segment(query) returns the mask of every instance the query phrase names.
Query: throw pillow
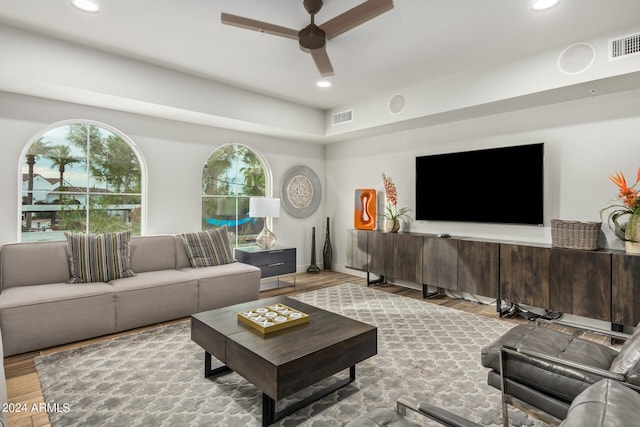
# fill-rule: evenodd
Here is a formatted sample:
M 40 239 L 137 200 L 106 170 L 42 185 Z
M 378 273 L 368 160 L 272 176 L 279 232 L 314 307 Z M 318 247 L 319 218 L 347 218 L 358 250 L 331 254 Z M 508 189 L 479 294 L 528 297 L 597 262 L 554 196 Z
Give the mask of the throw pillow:
M 124 231 L 101 234 L 87 234 L 79 232 L 73 232 L 65 233 L 67 241 L 67 252 L 71 276 L 67 283 L 106 282 L 115 279 L 136 276 L 130 266 L 130 243 L 131 231 Z
M 236 261 L 233 254 L 233 250 L 226 225 L 213 230 L 198 232 L 181 234 L 184 246 L 191 265 L 193 267 L 206 267 L 232 263 Z

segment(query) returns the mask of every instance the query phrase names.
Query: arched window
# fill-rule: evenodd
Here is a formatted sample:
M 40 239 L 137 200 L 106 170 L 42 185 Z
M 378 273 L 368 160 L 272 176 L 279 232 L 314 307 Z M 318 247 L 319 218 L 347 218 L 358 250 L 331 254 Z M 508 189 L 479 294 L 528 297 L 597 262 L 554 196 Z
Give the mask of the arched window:
M 22 199 L 21 212 L 22 226 L 21 241 L 65 240 L 64 231 L 76 231 L 96 233 L 126 230 L 132 230 L 135 235 L 140 235 L 142 226 L 143 174 L 141 159 L 134 146 L 124 135 L 103 125 L 85 122 L 75 122 L 54 127 L 43 134 L 25 148 L 21 169 Z
M 246 146 L 237 144 L 227 144 L 214 151 L 205 164 L 202 175 L 202 230 L 217 228 L 226 224 L 235 235 L 235 246 L 249 245 L 254 243 L 257 235 L 263 229 L 263 218 L 256 219 L 248 217 L 249 203 L 249 198 L 253 196 L 268 196 L 271 192 L 271 180 L 265 163 L 256 152 Z

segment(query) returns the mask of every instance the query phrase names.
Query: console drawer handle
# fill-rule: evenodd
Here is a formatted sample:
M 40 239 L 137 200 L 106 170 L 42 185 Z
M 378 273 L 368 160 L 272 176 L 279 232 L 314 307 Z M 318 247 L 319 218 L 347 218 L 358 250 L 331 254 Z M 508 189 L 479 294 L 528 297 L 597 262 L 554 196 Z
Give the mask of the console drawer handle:
M 268 267 L 272 267 L 284 265 L 284 262 L 277 262 L 279 263 L 268 264 Z
M 270 254 L 279 253 L 281 253 L 285 251 L 283 250 L 274 250 L 272 251 L 267 252 Z

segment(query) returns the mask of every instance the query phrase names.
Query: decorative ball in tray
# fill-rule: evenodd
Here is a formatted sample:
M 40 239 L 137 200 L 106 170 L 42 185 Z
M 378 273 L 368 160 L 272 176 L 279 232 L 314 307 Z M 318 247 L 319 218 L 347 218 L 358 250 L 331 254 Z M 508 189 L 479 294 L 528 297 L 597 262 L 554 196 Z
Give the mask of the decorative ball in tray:
M 237 314 L 238 320 L 255 329 L 264 334 L 297 325 L 309 322 L 309 316 L 306 314 L 283 304 L 277 304 L 259 308 L 249 311 L 244 311 Z

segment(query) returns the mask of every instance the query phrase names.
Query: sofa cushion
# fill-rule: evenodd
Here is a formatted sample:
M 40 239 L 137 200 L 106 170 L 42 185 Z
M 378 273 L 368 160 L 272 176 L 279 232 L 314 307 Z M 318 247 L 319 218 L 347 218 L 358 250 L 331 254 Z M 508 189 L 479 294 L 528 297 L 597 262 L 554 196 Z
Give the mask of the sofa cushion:
M 522 324 L 511 329 L 491 344 L 483 349 L 481 353 L 481 364 L 499 372 L 500 347 L 505 345 L 519 349 L 544 354 L 568 361 L 587 365 L 605 370 L 609 369 L 618 352 L 606 346 L 582 339 L 550 328 L 528 324 Z M 532 388 L 565 401 L 570 402 L 581 392 L 591 384 L 602 378 L 598 375 L 587 373 L 581 370 L 558 366 L 552 363 L 535 360 L 524 357 L 510 358 L 507 362 L 507 377 L 524 384 Z
M 54 283 L 43 285 L 34 285 L 26 287 L 14 287 L 3 290 L 0 296 L 0 320 L 5 356 L 17 354 L 112 333 L 115 333 L 115 298 L 112 286 L 104 283 L 83 283 L 77 284 Z
M 607 379 L 598 382 L 589 387 L 572 401 L 567 417 L 559 426 L 563 427 L 612 427 L 638 425 L 638 408 L 640 408 L 640 394 L 613 380 Z
M 19 286 L 41 285 L 51 283 L 62 283 L 69 279 L 70 275 L 67 253 L 67 246 L 65 241 L 49 241 L 45 242 L 13 243 L 3 245 L 0 254 L 0 282 L 3 289 Z
M 131 231 L 98 234 L 87 234 L 79 232 L 66 233 L 69 266 L 71 277 L 66 283 L 106 282 L 115 279 L 136 276 L 130 267 L 130 243 Z
M 198 232 L 181 234 L 186 252 L 192 267 L 209 267 L 219 265 L 227 264 L 235 262 L 233 250 L 226 226 L 222 226 L 213 230 Z
M 150 288 L 172 284 L 177 284 L 191 282 L 197 282 L 197 279 L 193 276 L 178 270 L 170 269 L 172 270 L 163 270 L 146 272 L 137 274 L 135 277 L 111 280 L 109 283 L 113 288 L 116 293 Z
M 259 299 L 261 271 L 258 267 L 238 262 L 212 267 L 194 268 L 186 267 L 179 270 L 198 280 L 198 308 L 199 312 Z
M 151 236 L 133 236 L 130 243 L 131 259 L 131 268 L 137 274 L 144 272 L 167 270 L 176 268 L 176 249 L 174 243 L 174 235 L 153 235 Z
M 119 279 L 109 282 L 115 289 L 116 311 L 116 329 L 120 331 L 188 316 L 197 312 L 198 296 L 198 281 L 190 275 L 177 270 L 162 270 L 139 273 L 136 277 Z

